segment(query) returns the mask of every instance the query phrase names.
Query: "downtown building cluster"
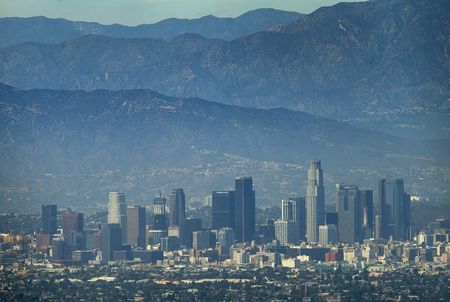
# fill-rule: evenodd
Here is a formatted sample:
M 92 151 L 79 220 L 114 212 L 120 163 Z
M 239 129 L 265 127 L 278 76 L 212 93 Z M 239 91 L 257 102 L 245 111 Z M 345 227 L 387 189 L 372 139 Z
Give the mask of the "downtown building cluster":
M 325 189 L 321 161 L 311 161 L 308 169 L 306 197 L 290 197 L 281 201 L 281 217 L 276 220 L 267 219 L 266 224 L 256 225 L 255 194 L 252 177 L 236 177 L 233 191 L 213 191 L 211 195 L 211 228 L 205 228 L 201 219 L 186 217 L 186 197 L 183 188 L 173 189 L 167 199 L 160 194 L 152 199 L 150 206 L 127 205 L 125 193 L 109 192 L 107 223 L 102 224 L 96 229 L 83 229 L 83 213 L 67 212 L 62 215 L 62 232 L 57 232 L 56 205 L 42 205 L 42 231 L 38 238 L 38 247 L 49 246 L 53 261 L 69 262 L 114 263 L 126 261 L 140 261 L 171 265 L 179 263 L 216 263 L 294 266 L 305 261 L 350 261 L 361 258 L 373 260 L 385 259 L 387 255 L 395 255 L 396 259 L 430 259 L 447 253 L 446 248 L 420 250 L 419 244 L 409 245 L 411 239 L 410 224 L 410 198 L 401 179 L 379 179 L 377 202 L 372 190 L 361 189 L 356 185 L 337 184 L 335 210 L 327 212 L 325 208 Z M 443 230 L 444 237 L 434 234 L 433 238 L 423 233 L 414 239 L 431 246 L 437 242 L 448 243 L 448 230 Z M 395 242 L 402 242 L 400 250 Z

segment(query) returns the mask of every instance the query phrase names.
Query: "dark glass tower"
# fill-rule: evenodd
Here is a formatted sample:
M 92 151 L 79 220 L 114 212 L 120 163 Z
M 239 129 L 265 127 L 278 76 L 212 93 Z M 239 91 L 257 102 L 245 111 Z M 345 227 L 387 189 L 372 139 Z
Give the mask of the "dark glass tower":
M 183 189 L 179 188 L 173 190 L 170 195 L 169 200 L 170 222 L 170 226 L 177 226 L 181 227 L 183 224 L 185 217 L 185 195 Z
M 234 212 L 235 204 L 235 191 L 212 191 L 212 228 L 217 230 L 221 228 L 228 227 L 234 228 L 234 220 L 235 210 Z
M 46 234 L 51 235 L 56 233 L 57 229 L 57 206 L 55 205 L 50 205 L 44 204 L 46 205 L 42 205 L 41 221 L 42 223 L 42 234 Z
M 292 211 L 293 215 L 292 220 L 296 222 L 297 223 L 298 231 L 298 239 L 302 241 L 306 240 L 306 199 L 302 197 L 292 197 L 288 199 L 292 204 Z
M 362 238 L 367 239 L 372 237 L 374 230 L 374 215 L 373 194 L 373 190 L 360 190 L 361 213 Z
M 162 197 L 161 193 L 160 192 L 159 196 L 154 198 L 153 201 L 153 221 L 152 225 L 153 229 L 158 230 L 165 230 L 167 229 L 166 218 L 166 198 Z
M 101 237 L 102 245 L 101 243 L 102 257 L 102 262 L 106 263 L 113 260 L 113 252 L 121 249 L 122 241 L 122 232 L 120 224 L 110 223 L 102 224 L 101 233 L 102 233 Z
M 383 238 L 388 239 L 392 236 L 393 240 L 409 240 L 410 209 L 410 200 L 409 195 L 405 193 L 403 179 L 381 179 L 379 182 L 377 211 L 380 218 L 380 236 Z
M 355 242 L 359 242 L 361 239 L 361 213 L 360 192 L 357 186 L 351 186 L 341 185 L 337 184 L 337 202 L 338 222 L 339 220 L 338 229 L 338 237 L 339 241 L 351 243 Z
M 235 179 L 235 239 L 239 242 L 248 242 L 252 240 L 255 232 L 255 191 L 253 191 L 253 183 L 251 177 L 239 177 Z

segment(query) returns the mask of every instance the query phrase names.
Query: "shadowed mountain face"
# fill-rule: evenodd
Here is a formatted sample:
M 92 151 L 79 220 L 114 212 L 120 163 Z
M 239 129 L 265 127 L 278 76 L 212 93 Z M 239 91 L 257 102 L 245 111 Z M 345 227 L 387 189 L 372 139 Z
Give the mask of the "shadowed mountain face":
M 232 40 L 242 36 L 269 29 L 276 26 L 285 25 L 303 16 L 302 14 L 272 9 L 257 9 L 246 13 L 236 18 L 219 18 L 211 15 L 196 19 L 167 19 L 154 24 L 145 24 L 137 26 L 126 26 L 118 24 L 104 25 L 92 22 L 72 21 L 61 19 L 52 19 L 44 17 L 18 18 L 0 18 L 0 48 L 26 42 L 55 43 L 60 43 L 66 40 L 90 34 L 96 34 L 114 37 L 131 38 L 150 38 L 170 40 L 179 35 L 186 33 L 195 33 L 208 38 L 217 39 Z
M 38 204 L 48 198 L 84 203 L 103 198 L 109 190 L 120 189 L 130 193 L 131 199 L 146 200 L 155 188 L 161 188 L 166 192 L 175 186 L 184 186 L 190 196 L 206 196 L 211 190 L 224 189 L 224 184 L 231 184 L 235 175 L 254 175 L 260 203 L 278 202 L 279 198 L 292 193 L 303 194 L 306 171 L 304 165 L 310 158 L 321 158 L 326 168 L 326 181 L 330 188 L 340 181 L 350 181 L 373 188 L 378 177 L 400 174 L 415 191 L 430 194 L 441 187 L 440 180 L 433 187 L 429 184 L 437 174 L 445 186 L 445 164 L 437 159 L 445 159 L 445 146 L 397 138 L 379 133 L 353 127 L 347 124 L 303 113 L 281 109 L 268 110 L 244 108 L 201 100 L 169 97 L 147 90 L 127 90 L 115 91 L 97 90 L 92 92 L 39 90 L 22 91 L 3 85 L 0 89 L 0 184 L 3 206 L 9 209 L 18 205 L 7 205 L 8 195 L 30 196 Z M 421 183 L 413 179 L 423 177 Z M 28 198 L 25 205 L 30 206 Z
M 348 120 L 357 125 L 374 128 L 383 124 L 388 132 L 409 136 L 449 137 L 448 110 L 450 67 L 447 48 L 449 33 L 447 1 L 405 0 L 381 0 L 357 3 L 344 3 L 318 10 L 284 27 L 257 33 L 231 41 L 210 40 L 194 34 L 181 35 L 169 41 L 148 39 L 123 39 L 94 35 L 81 37 L 59 44 L 25 43 L 0 50 L 0 81 L 21 88 L 81 89 L 85 90 L 150 88 L 165 94 L 183 97 L 189 96 L 216 100 L 223 103 L 262 108 L 282 107 L 304 111 L 332 118 Z

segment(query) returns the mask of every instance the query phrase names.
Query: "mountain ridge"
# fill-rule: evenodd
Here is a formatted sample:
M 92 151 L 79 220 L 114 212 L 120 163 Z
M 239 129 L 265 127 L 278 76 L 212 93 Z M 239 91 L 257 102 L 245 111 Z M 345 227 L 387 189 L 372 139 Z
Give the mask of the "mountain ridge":
M 95 22 L 79 21 L 73 21 L 62 18 L 49 18 L 44 16 L 26 17 L 28 18 L 13 17 L 0 18 L 0 48 L 15 45 L 25 42 L 58 43 L 88 34 L 100 34 L 113 37 L 132 38 L 150 38 L 170 40 L 183 33 L 197 33 L 209 38 L 216 39 L 232 40 L 241 36 L 264 30 L 279 24 L 286 24 L 304 15 L 299 13 L 266 8 L 249 11 L 235 18 L 223 18 L 210 15 L 192 19 L 170 18 L 151 24 L 142 24 L 134 26 L 129 26 L 116 23 L 107 25 Z
M 326 179 L 328 187 L 342 180 L 356 180 L 359 185 L 371 187 L 371 181 L 388 173 L 404 177 L 414 191 L 428 196 L 445 184 L 445 170 L 448 164 L 445 152 L 448 143 L 437 142 L 433 144 L 416 140 L 398 138 L 381 133 L 358 128 L 349 124 L 283 108 L 273 109 L 244 108 L 195 98 L 188 99 L 168 96 L 149 90 L 88 91 L 40 90 L 20 90 L 0 84 L 0 203 L 4 209 L 15 205 L 6 204 L 7 196 L 14 194 L 42 202 L 49 196 L 62 200 L 86 204 L 103 196 L 112 189 L 125 190 L 135 199 L 144 200 L 151 194 L 150 189 L 156 186 L 167 192 L 174 186 L 184 187 L 190 196 L 206 196 L 211 189 L 222 189 L 237 175 L 254 175 L 259 196 L 270 196 L 269 202 L 276 202 L 286 194 L 299 193 L 306 176 L 307 160 L 320 157 L 327 166 Z M 442 178 L 443 184 L 430 185 L 436 175 Z
M 444 37 L 448 34 L 446 1 L 428 1 L 382 0 L 353 3 L 346 3 L 320 9 L 278 30 L 263 31 L 229 41 L 208 39 L 192 34 L 180 35 L 169 41 L 146 38 L 125 39 L 95 35 L 78 37 L 58 44 L 23 44 L 0 49 L 0 81 L 24 89 L 35 88 L 95 90 L 99 88 L 111 90 L 124 89 L 152 89 L 168 95 L 183 97 L 197 97 L 241 106 L 262 108 L 283 107 L 350 122 L 358 126 L 377 128 L 383 120 L 390 126 L 382 129 L 395 135 L 416 136 L 409 129 L 418 129 L 422 137 L 450 137 L 448 118 L 447 101 L 450 96 L 450 66 Z

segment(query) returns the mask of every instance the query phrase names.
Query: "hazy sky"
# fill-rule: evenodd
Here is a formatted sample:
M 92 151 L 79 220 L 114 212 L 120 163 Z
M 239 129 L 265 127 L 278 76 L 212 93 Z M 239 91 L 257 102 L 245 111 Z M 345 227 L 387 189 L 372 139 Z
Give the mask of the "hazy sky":
M 14 16 L 27 17 L 40 15 L 55 18 L 61 17 L 72 20 L 93 21 L 106 24 L 117 23 L 132 25 L 147 23 L 153 23 L 170 17 L 187 18 L 196 18 L 210 14 L 221 17 L 235 17 L 249 10 L 268 7 L 305 13 L 309 13 L 322 6 L 332 5 L 341 1 L 330 0 L 217 0 L 0 0 L 0 17 Z

